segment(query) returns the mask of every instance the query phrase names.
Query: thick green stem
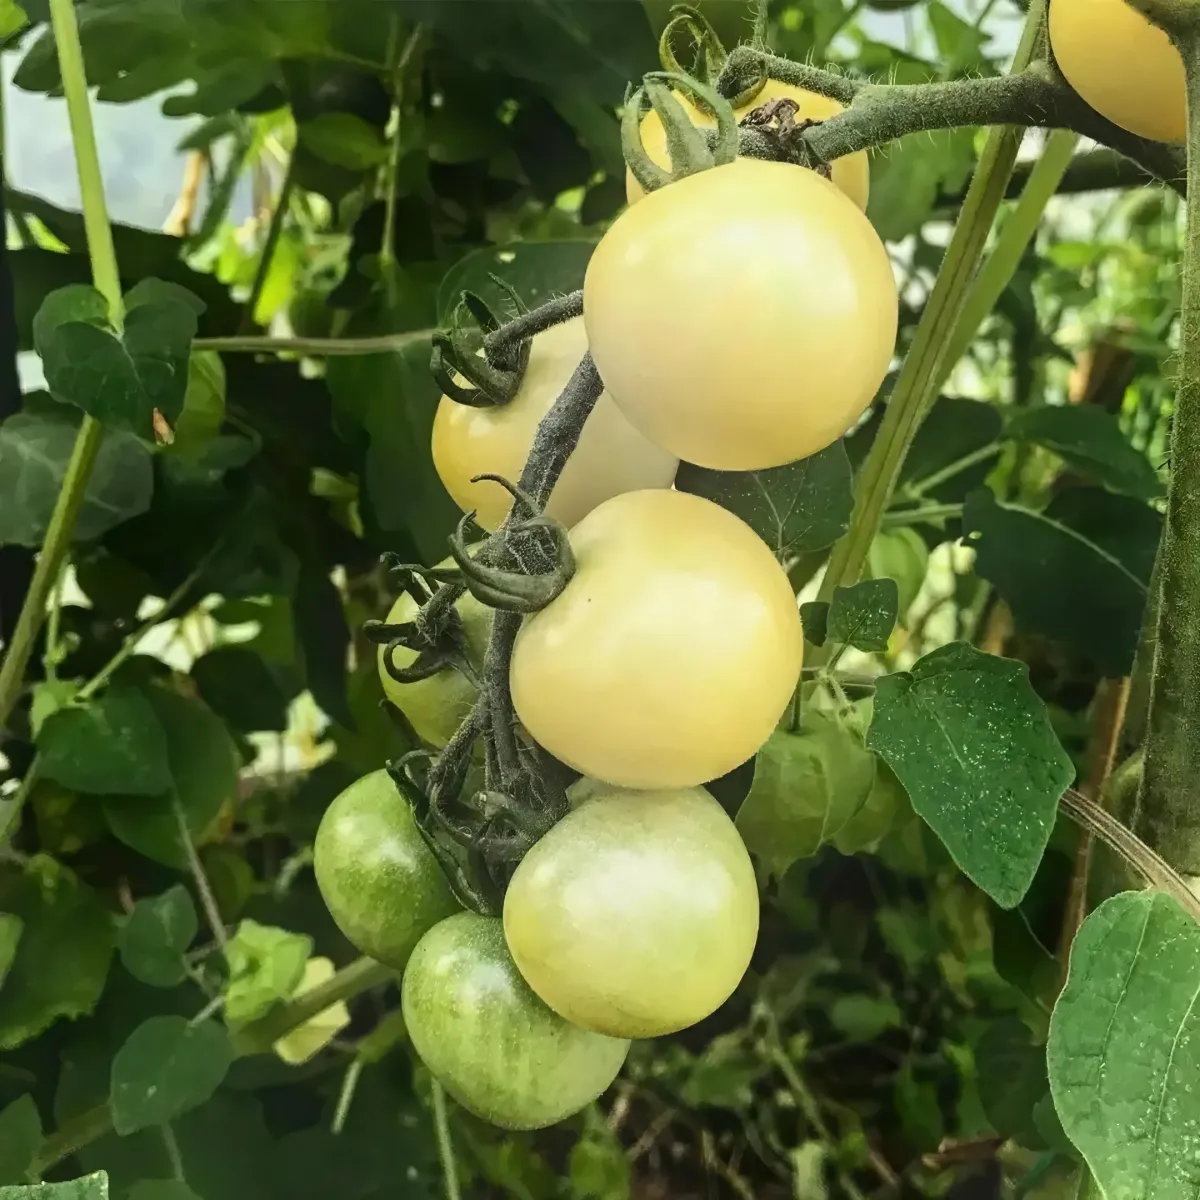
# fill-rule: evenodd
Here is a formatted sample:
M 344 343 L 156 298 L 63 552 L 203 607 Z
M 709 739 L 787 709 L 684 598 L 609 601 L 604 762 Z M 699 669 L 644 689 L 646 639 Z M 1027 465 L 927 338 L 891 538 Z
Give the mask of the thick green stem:
M 1144 773 L 1137 806 L 1135 830 L 1176 869 L 1188 875 L 1200 874 L 1200 725 L 1195 718 L 1200 701 L 1200 202 L 1187 205 L 1180 341 L 1171 442 L 1171 476 L 1160 552 L 1161 588 L 1151 681 Z M 1172 33 L 1186 61 L 1189 99 L 1189 184 L 1200 197 L 1200 29 Z

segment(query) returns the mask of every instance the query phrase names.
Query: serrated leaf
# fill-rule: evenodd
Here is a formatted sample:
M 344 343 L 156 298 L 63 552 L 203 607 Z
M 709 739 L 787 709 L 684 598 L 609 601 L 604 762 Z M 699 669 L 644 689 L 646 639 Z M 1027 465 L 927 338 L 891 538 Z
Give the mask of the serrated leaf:
M 243 1025 L 264 1015 L 279 1001 L 290 997 L 300 983 L 313 945 L 312 938 L 246 919 L 240 923 L 234 937 L 227 943 L 225 955 L 229 968 L 229 980 L 226 991 L 225 1016 L 231 1027 Z
M 82 704 L 68 705 L 47 718 L 37 738 L 43 776 L 75 791 L 99 795 L 162 795 L 172 784 L 166 734 L 150 701 L 140 689 L 115 684 L 107 692 Z
M 1147 891 L 1122 893 L 1106 901 L 1086 918 L 1072 945 L 1067 982 L 1052 1015 L 1048 1048 L 1049 1077 L 1055 1106 L 1065 1132 L 1082 1153 L 1107 1200 L 1192 1200 L 1200 1191 L 1200 1119 L 1195 1084 L 1200 1067 L 1200 928 L 1172 897 Z
M 0 1200 L 109 1200 L 108 1174 L 101 1171 L 76 1180 L 60 1183 L 0 1187 Z
M 1010 437 L 1034 443 L 1052 450 L 1075 468 L 1090 475 L 1107 488 L 1146 500 L 1154 499 L 1163 494 L 1164 487 L 1150 461 L 1127 440 L 1116 417 L 1095 404 L 1043 405 L 1015 411 L 1008 421 L 1007 431 Z
M 173 987 L 188 977 L 183 956 L 198 932 L 198 919 L 190 893 L 183 885 L 177 884 L 159 895 L 139 900 L 125 921 L 118 936 L 118 948 L 124 966 L 137 980 L 157 987 Z
M 897 620 L 898 604 L 898 586 L 892 578 L 862 581 L 849 587 L 836 587 L 830 603 L 827 619 L 827 639 L 852 646 L 864 651 L 885 651 Z
M 1074 766 L 1053 731 L 1044 705 L 1032 689 L 1025 665 L 983 653 L 964 643 L 952 643 L 925 656 L 909 671 L 882 677 L 877 683 L 873 716 L 866 743 L 889 764 L 907 792 L 916 811 L 938 835 L 962 871 L 1004 908 L 1014 907 L 1029 887 L 1048 842 L 1060 797 L 1074 777 Z
M 799 732 L 775 732 L 757 754 L 752 784 L 734 822 L 749 850 L 772 875 L 781 876 L 798 859 L 810 856 L 832 839 L 860 809 L 870 793 L 876 762 L 854 730 L 818 710 L 805 713 Z
M 78 434 L 79 415 L 64 407 L 63 413 L 19 412 L 0 423 L 0 493 L 5 499 L 0 508 L 0 543 L 39 547 L 44 540 Z M 104 436 L 86 486 L 74 532 L 75 541 L 92 541 L 121 523 L 148 510 L 153 492 L 152 456 L 145 446 L 129 434 L 109 431 Z
M 0 1113 L 0 1184 L 18 1182 L 24 1179 L 40 1148 L 43 1134 L 41 1120 L 36 1104 L 30 1095 L 24 1094 L 6 1106 Z
M 161 1125 L 207 1101 L 224 1079 L 233 1058 L 232 1046 L 222 1026 L 209 1019 L 193 1025 L 181 1016 L 151 1017 L 136 1028 L 113 1058 L 109 1105 L 116 1133 L 126 1135 L 151 1126 Z
M 708 498 L 742 518 L 758 533 L 781 559 L 822 549 L 836 541 L 848 527 L 853 502 L 852 475 L 844 444 L 839 441 L 809 458 L 768 470 L 749 472 L 718 472 L 681 462 L 675 485 L 677 489 Z

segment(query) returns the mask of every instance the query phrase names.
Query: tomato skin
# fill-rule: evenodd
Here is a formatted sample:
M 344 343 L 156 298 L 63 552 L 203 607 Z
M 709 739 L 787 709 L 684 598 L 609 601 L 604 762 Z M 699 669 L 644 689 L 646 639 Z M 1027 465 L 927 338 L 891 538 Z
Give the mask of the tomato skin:
M 891 361 L 899 318 L 896 286 L 886 250 L 867 218 L 831 183 L 809 169 L 782 163 L 743 159 L 684 178 L 654 192 L 617 218 L 594 251 L 584 279 L 585 321 L 594 361 L 616 403 L 643 433 L 685 461 L 717 470 L 757 470 L 808 457 L 832 443 L 853 425 L 877 393 Z
M 582 774 L 620 786 L 639 788 L 688 787 L 719 777 L 751 757 L 769 736 L 790 699 L 800 672 L 803 642 L 796 600 L 786 576 L 763 541 L 740 519 L 706 499 L 673 490 L 628 493 L 604 503 L 569 532 L 577 572 L 553 603 L 525 619 L 514 646 L 510 680 L 516 714 L 535 741 Z
M 435 418 L 432 437 L 433 461 L 445 488 L 464 511 L 475 510 L 477 522 L 485 529 L 495 530 L 510 510 L 511 496 L 493 481 L 471 482 L 479 474 L 497 474 L 514 482 L 519 479 L 539 422 L 558 397 L 588 348 L 582 317 L 572 319 L 533 337 L 527 369 L 517 396 L 506 405 L 474 408 L 442 396 Z M 549 514 L 570 527 L 605 499 L 624 491 L 672 485 L 679 460 L 648 440 L 634 428 L 607 395 L 602 395 L 586 424 L 576 451 L 571 455 L 546 507 Z
M 536 844 L 519 865 L 506 894 L 503 918 L 509 949 L 528 984 L 553 1010 L 582 1027 L 615 1036 L 638 1038 L 659 1036 L 690 1026 L 715 1011 L 735 989 L 750 962 L 758 932 L 759 898 L 753 865 L 732 821 L 707 791 L 695 788 L 646 792 L 611 789 L 581 803 Z
M 773 100 L 784 98 L 795 100 L 799 107 L 797 122 L 807 119 L 821 121 L 844 111 L 844 105 L 833 99 L 808 90 L 769 79 L 759 93 L 747 104 L 735 110 L 735 117 L 739 122 L 751 111 Z M 864 150 L 832 161 L 832 182 L 851 199 L 860 210 L 866 211 L 869 192 L 869 158 Z M 643 147 L 651 159 L 660 167 L 671 168 L 665 129 L 657 113 L 652 108 L 641 121 L 640 130 Z M 714 128 L 716 123 L 713 118 L 693 104 L 677 90 L 673 96 L 684 108 L 693 123 L 701 128 Z M 645 191 L 627 167 L 626 176 L 626 201 L 632 205 L 644 197 Z
M 1049 38 L 1057 65 L 1072 88 L 1097 112 L 1129 132 L 1155 140 L 1178 143 L 1186 140 L 1186 82 L 1182 57 L 1165 33 L 1123 0 L 1051 0 L 1048 20 Z
M 442 922 L 425 935 L 414 952 L 402 980 L 402 1012 L 412 1044 L 426 1066 L 463 1107 L 493 1124 L 510 1129 L 539 1129 L 557 1123 L 590 1104 L 612 1084 L 625 1061 L 630 1043 L 580 1029 L 555 1014 L 528 988 L 508 953 L 501 920 L 462 912 Z
M 314 869 L 321 894 L 338 927 L 359 951 L 388 965 L 402 970 L 419 939 L 438 922 L 461 910 L 441 869 L 419 833 L 409 805 L 383 769 L 366 775 L 337 796 L 323 815 L 314 844 Z
M 404 684 L 392 678 L 385 666 L 386 646 L 380 646 L 377 655 L 379 674 L 385 696 L 403 712 L 420 738 L 435 748 L 442 749 L 468 714 L 476 698 L 475 686 L 458 669 L 447 667 L 426 679 Z M 465 592 L 455 605 L 463 623 L 467 658 L 476 669 L 481 667 L 491 630 L 492 610 Z M 418 603 L 407 593 L 402 593 L 388 614 L 387 623 L 404 623 L 414 619 L 418 611 Z M 391 658 L 398 667 L 410 666 L 417 657 L 416 652 L 400 645 Z M 453 566 L 452 559 L 446 559 L 438 566 Z

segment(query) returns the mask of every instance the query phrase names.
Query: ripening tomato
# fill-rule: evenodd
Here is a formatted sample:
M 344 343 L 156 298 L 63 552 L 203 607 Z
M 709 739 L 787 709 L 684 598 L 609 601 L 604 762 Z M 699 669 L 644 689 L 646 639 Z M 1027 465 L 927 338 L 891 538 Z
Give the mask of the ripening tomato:
M 642 1038 L 662 1035 L 690 1026 L 715 1011 L 736 988 L 750 961 L 759 929 L 759 897 L 753 865 L 731 819 L 706 790 L 695 788 L 659 791 L 600 791 L 571 811 L 521 861 L 506 893 L 503 918 L 508 947 L 526 982 L 555 1012 L 581 1027 L 618 1037 Z
M 386 697 L 403 712 L 420 738 L 435 748 L 443 748 L 474 705 L 476 694 L 475 686 L 457 669 L 449 666 L 424 679 L 404 684 L 392 678 L 385 668 L 386 646 L 380 646 L 377 656 L 380 678 Z M 466 592 L 455 605 L 463 624 L 467 660 L 478 670 L 481 666 L 491 631 L 492 610 Z M 399 624 L 414 620 L 419 606 L 408 593 L 402 593 L 388 614 L 387 623 Z M 408 667 L 418 658 L 416 652 L 400 645 L 391 657 L 398 667 Z M 446 559 L 438 566 L 454 566 L 452 559 Z
M 511 667 L 511 693 L 518 717 L 535 741 L 582 774 L 616 785 L 639 788 L 690 787 L 720 776 L 751 757 L 771 733 L 790 698 L 799 675 L 803 642 L 797 604 L 787 577 L 764 542 L 741 519 L 700 496 L 665 490 L 628 493 L 602 504 L 569 532 L 577 570 L 562 594 L 525 620 L 516 640 Z
M 585 278 L 585 322 L 595 364 L 615 402 L 643 433 L 685 461 L 720 470 L 757 470 L 808 457 L 832 443 L 855 423 L 877 392 L 890 364 L 898 322 L 897 293 L 888 254 L 867 218 L 834 185 L 815 172 L 790 164 L 743 159 L 694 174 L 655 192 L 622 214 L 607 231 L 589 262 Z
M 1123 0 L 1051 0 L 1048 22 L 1050 42 L 1057 65 L 1072 88 L 1095 110 L 1115 124 L 1139 136 L 1166 142 L 1183 142 L 1186 137 L 1186 82 L 1182 57 L 1165 32 Z
M 461 910 L 438 863 L 419 833 L 409 805 L 383 769 L 364 776 L 336 797 L 324 813 L 314 842 L 313 863 L 319 890 L 336 924 L 359 951 L 386 964 L 402 970 L 418 940 L 439 921 Z
M 747 104 L 735 111 L 735 117 L 740 121 L 751 111 L 776 99 L 792 99 L 798 104 L 797 121 L 809 120 L 821 121 L 844 111 L 844 105 L 833 99 L 808 90 L 769 79 L 760 92 Z M 866 151 L 854 153 L 831 163 L 833 182 L 862 210 L 866 210 L 869 190 L 869 161 Z M 640 130 L 643 148 L 657 165 L 670 168 L 670 160 L 664 127 L 657 113 L 652 108 L 641 121 Z M 677 90 L 673 96 L 684 108 L 692 122 L 702 128 L 715 128 L 716 121 Z M 632 204 L 641 199 L 646 193 L 628 168 L 626 174 L 627 202 Z
M 628 1054 L 629 1042 L 580 1029 L 554 1013 L 529 989 L 507 950 L 501 920 L 463 912 L 440 923 L 426 934 L 412 955 L 402 981 L 402 1013 L 413 1045 L 425 1065 L 461 1105 L 486 1120 L 508 1129 L 535 1129 L 549 1126 L 586 1107 L 612 1084 Z
M 497 528 L 510 509 L 511 497 L 503 487 L 492 481 L 470 482 L 481 473 L 499 475 L 514 482 L 519 478 L 539 423 L 557 399 L 588 348 L 582 317 L 548 328 L 532 339 L 530 357 L 519 392 L 508 404 L 481 408 L 462 405 L 443 395 L 435 417 L 432 438 L 433 461 L 445 488 L 464 511 L 475 510 L 477 522 L 488 531 Z M 546 507 L 548 514 L 570 526 L 598 504 L 621 491 L 671 486 L 679 460 L 649 441 L 631 425 L 607 395 L 602 395 L 586 424 L 578 446 L 567 463 Z

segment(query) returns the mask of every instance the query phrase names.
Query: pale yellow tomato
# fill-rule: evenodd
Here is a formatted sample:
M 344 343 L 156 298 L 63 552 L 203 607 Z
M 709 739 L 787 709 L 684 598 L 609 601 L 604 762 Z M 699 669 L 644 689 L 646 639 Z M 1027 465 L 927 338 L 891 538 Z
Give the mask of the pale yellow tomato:
M 607 231 L 590 260 L 584 284 L 585 321 L 594 361 L 615 403 L 647 437 L 685 460 L 714 470 L 757 470 L 812 456 L 844 434 L 870 405 L 890 366 L 899 318 L 896 288 L 887 252 L 867 218 L 829 181 L 802 166 L 743 159 L 703 171 L 658 190 L 622 214 Z
M 716 778 L 750 758 L 769 736 L 790 699 L 800 671 L 803 640 L 796 602 L 788 579 L 764 542 L 739 518 L 705 499 L 673 490 L 630 492 L 604 503 L 570 531 L 577 572 L 552 604 L 525 620 L 515 643 L 510 688 L 518 717 L 535 741 L 582 774 L 617 785 L 638 788 L 688 787 Z
M 515 482 L 521 474 L 538 424 L 553 405 L 588 348 L 583 318 L 574 318 L 535 336 L 521 389 L 509 404 L 479 408 L 462 405 L 443 395 L 435 417 L 432 438 L 433 461 L 445 488 L 464 511 L 475 510 L 477 522 L 488 531 L 497 528 L 509 511 L 512 498 L 503 487 L 491 481 L 469 482 L 479 474 L 496 474 Z M 577 449 L 573 452 L 550 498 L 547 513 L 568 525 L 574 524 L 599 503 L 626 490 L 671 486 L 679 460 L 649 441 L 631 425 L 607 395 L 602 395 L 586 424 Z
M 420 738 L 435 748 L 443 748 L 468 714 L 476 697 L 476 687 L 456 668 L 448 666 L 427 678 L 404 684 L 392 678 L 385 666 L 386 646 L 380 646 L 377 658 L 380 678 L 386 697 L 403 712 Z M 467 659 L 477 671 L 481 667 L 490 634 L 492 611 L 466 591 L 455 605 L 463 624 Z M 387 624 L 399 624 L 411 621 L 417 616 L 418 604 L 409 594 L 402 593 L 388 614 Z M 411 666 L 418 656 L 415 651 L 399 645 L 392 656 L 392 661 L 400 668 Z M 453 566 L 453 560 L 447 559 L 440 566 Z
M 1067 82 L 1095 110 L 1115 124 L 1139 136 L 1166 142 L 1183 142 L 1186 137 L 1186 84 L 1182 58 L 1165 33 L 1123 0 L 1052 0 L 1049 11 L 1049 35 L 1054 57 Z
M 822 121 L 845 110 L 839 101 L 807 90 L 769 79 L 761 91 L 746 105 L 734 111 L 739 122 L 751 111 L 773 100 L 784 98 L 795 100 L 799 107 L 796 122 L 807 120 Z M 853 153 L 831 163 L 833 182 L 862 210 L 866 210 L 869 191 L 869 160 L 866 151 Z M 642 120 L 640 128 L 643 148 L 657 165 L 669 169 L 671 165 L 664 126 L 657 113 L 652 108 Z M 684 107 L 693 123 L 702 128 L 715 128 L 715 120 L 678 91 L 673 95 Z M 626 190 L 628 203 L 633 204 L 646 194 L 627 167 Z
M 715 1011 L 736 988 L 750 962 L 759 926 L 759 899 L 753 864 L 731 820 L 707 791 L 694 788 L 650 792 L 602 791 L 570 812 L 522 859 L 505 896 L 503 919 L 508 947 L 524 979 L 547 1006 L 578 1027 L 615 1037 L 642 1038 L 667 1034 L 696 1023 Z

